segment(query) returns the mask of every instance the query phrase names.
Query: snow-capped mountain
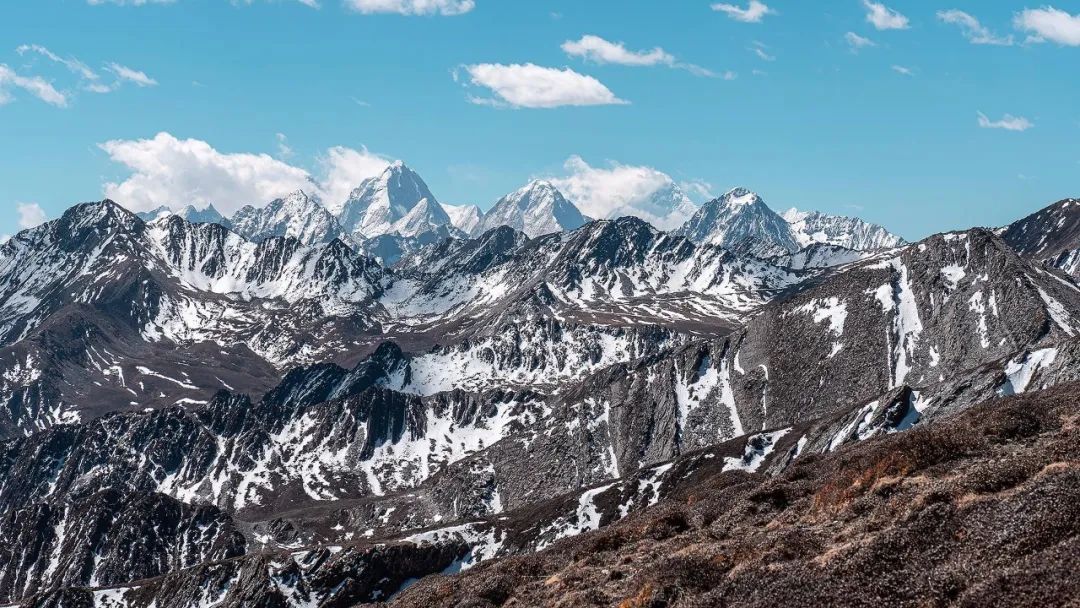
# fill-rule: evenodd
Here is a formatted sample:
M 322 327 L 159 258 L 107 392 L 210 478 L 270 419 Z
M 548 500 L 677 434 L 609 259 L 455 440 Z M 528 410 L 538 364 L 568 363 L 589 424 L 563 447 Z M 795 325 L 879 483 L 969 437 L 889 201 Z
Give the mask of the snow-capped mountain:
M 857 251 L 870 251 L 895 247 L 907 243 L 900 237 L 892 234 L 882 227 L 857 218 L 831 215 L 816 211 L 806 212 L 792 208 L 781 215 L 791 226 L 797 242 L 803 247 L 813 244 L 825 244 L 834 245 Z
M 533 237 L 575 229 L 585 224 L 587 220 L 573 203 L 567 200 L 552 183 L 544 180 L 535 180 L 520 189 L 503 197 L 485 214 L 477 232 L 482 233 L 500 226 L 507 226 Z
M 452 226 L 468 235 L 477 236 L 476 232 L 481 223 L 483 214 L 476 205 L 457 205 L 442 204 L 442 206 L 450 218 Z
M 378 176 L 364 180 L 350 195 L 337 217 L 344 228 L 358 240 L 396 233 L 401 230 L 412 232 L 401 236 L 416 236 L 415 232 L 425 226 L 438 226 L 452 223 L 424 181 L 400 160 L 390 165 Z M 407 223 L 399 223 L 408 218 Z
M 292 237 L 305 244 L 327 243 L 336 239 L 348 238 L 347 233 L 333 216 L 326 210 L 318 196 L 308 194 L 299 190 L 284 197 L 274 200 L 262 207 L 246 206 L 240 209 L 229 221 L 230 228 L 250 241 L 259 241 L 274 237 Z
M 695 242 L 709 244 L 764 257 L 796 252 L 801 248 L 788 222 L 767 206 L 760 196 L 744 188 L 736 188 L 705 204 L 676 232 Z
M 211 204 L 204 208 L 199 209 L 190 204 L 179 211 L 175 212 L 168 207 L 162 206 L 155 210 L 147 212 L 143 212 L 136 214 L 145 221 L 152 221 L 173 215 L 177 215 L 191 223 L 214 223 L 227 225 L 227 221 L 221 213 Z

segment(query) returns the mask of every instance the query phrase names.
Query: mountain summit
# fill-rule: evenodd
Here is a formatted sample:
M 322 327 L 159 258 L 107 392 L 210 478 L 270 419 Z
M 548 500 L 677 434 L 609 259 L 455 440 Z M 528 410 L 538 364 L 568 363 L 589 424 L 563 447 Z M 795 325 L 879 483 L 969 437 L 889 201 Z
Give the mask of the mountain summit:
M 562 193 L 549 181 L 541 180 L 534 180 L 522 188 L 501 198 L 485 215 L 479 228 L 480 233 L 505 225 L 525 233 L 531 238 L 551 233 L 577 229 L 588 221 L 576 206 L 564 197 Z
M 735 188 L 716 199 L 704 204 L 677 233 L 696 242 L 720 246 L 732 250 L 762 256 L 778 255 L 798 251 L 800 247 L 788 222 L 767 206 L 760 196 L 745 188 Z
M 395 232 L 395 225 L 409 215 L 422 201 L 426 201 L 424 207 L 404 225 L 407 229 L 426 222 L 436 225 L 450 224 L 450 219 L 421 177 L 399 160 L 387 167 L 379 176 L 366 179 L 352 192 L 338 215 L 338 219 L 345 229 L 357 238 L 370 238 Z

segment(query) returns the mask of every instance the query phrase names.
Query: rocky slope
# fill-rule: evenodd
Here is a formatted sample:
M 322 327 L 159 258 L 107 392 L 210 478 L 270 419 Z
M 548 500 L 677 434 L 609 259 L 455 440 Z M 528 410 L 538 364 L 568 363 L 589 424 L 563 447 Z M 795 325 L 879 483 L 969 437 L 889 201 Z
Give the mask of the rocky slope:
M 1066 199 L 1053 204 L 1002 229 L 1001 236 L 1007 243 L 1021 254 L 1044 262 L 1047 266 L 1058 269 L 1076 279 L 1080 278 L 1080 249 L 1077 244 L 1080 240 L 1080 199 Z
M 776 476 L 718 467 L 678 485 L 659 504 L 609 528 L 563 541 L 540 553 L 482 564 L 461 575 L 428 577 L 395 596 L 390 606 L 669 606 L 742 605 L 920 606 L 925 605 L 1068 606 L 1080 591 L 1076 577 L 1080 488 L 1075 423 L 1076 384 L 1053 391 L 993 403 L 909 433 L 891 436 L 830 455 L 800 458 Z

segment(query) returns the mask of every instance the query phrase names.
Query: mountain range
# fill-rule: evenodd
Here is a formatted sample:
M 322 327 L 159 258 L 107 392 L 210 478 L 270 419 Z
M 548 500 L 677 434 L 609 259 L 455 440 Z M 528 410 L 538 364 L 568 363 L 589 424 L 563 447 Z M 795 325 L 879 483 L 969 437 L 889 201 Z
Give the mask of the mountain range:
M 389 265 L 426 246 L 447 238 L 473 238 L 500 226 L 509 226 L 532 237 L 579 228 L 591 220 L 549 180 L 534 180 L 497 201 L 486 213 L 474 205 L 457 206 L 440 203 L 419 175 L 399 160 L 355 188 L 346 201 L 337 204 L 325 203 L 316 195 L 298 191 L 260 206 L 246 205 L 230 218 L 223 218 L 212 205 L 200 211 L 189 205 L 174 213 L 166 207 L 138 214 L 141 219 L 151 222 L 175 214 L 194 223 L 218 223 L 254 242 L 273 237 L 294 237 L 307 246 L 339 239 Z M 879 226 L 858 219 L 815 212 L 805 213 L 793 209 L 782 216 L 772 211 L 758 195 L 739 187 L 699 208 L 672 182 L 650 194 L 648 199 L 613 209 L 607 220 L 631 215 L 663 224 L 685 222 L 675 231 L 699 242 L 740 250 L 740 241 L 759 244 L 758 249 L 746 252 L 761 256 L 794 253 L 816 242 L 858 251 L 878 250 L 903 244 L 903 240 Z
M 1005 227 L 940 233 L 912 244 L 860 220 L 792 211 L 780 216 L 748 189 L 733 190 L 697 209 L 681 228 L 665 232 L 634 216 L 592 221 L 549 182 L 535 181 L 500 200 L 489 212 L 440 204 L 416 174 L 399 162 L 357 188 L 337 213 L 302 191 L 222 219 L 209 209 L 135 215 L 111 200 L 74 205 L 55 221 L 21 232 L 0 250 L 0 604 L 129 608 L 208 606 L 518 605 L 917 604 L 932 596 L 944 604 L 986 605 L 1078 590 L 1071 568 L 1078 533 L 1075 404 L 1080 378 L 1080 202 L 1066 199 Z

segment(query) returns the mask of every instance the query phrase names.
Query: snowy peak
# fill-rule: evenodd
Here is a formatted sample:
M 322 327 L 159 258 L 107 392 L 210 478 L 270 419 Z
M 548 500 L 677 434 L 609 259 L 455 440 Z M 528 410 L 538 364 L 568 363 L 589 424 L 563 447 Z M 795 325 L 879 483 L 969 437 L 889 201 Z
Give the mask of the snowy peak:
M 448 215 L 453 226 L 468 235 L 474 235 L 482 221 L 482 213 L 477 205 L 457 205 L 441 204 L 442 208 Z
M 818 244 L 834 245 L 857 251 L 866 251 L 891 248 L 906 244 L 905 240 L 891 233 L 881 226 L 853 217 L 831 215 L 815 211 L 805 212 L 792 207 L 781 216 L 790 224 L 797 242 L 803 247 Z
M 398 161 L 389 166 L 378 176 L 365 180 L 350 195 L 338 215 L 341 225 L 356 237 L 370 238 L 394 232 L 396 223 L 404 218 L 423 201 L 428 201 L 426 214 L 431 218 L 436 218 L 444 225 L 451 222 L 424 181 L 403 163 Z
M 588 222 L 576 206 L 566 199 L 552 183 L 545 180 L 534 180 L 522 188 L 500 199 L 484 217 L 480 232 L 484 232 L 504 225 L 524 233 L 531 238 L 552 233 L 575 229 Z
M 143 220 L 149 222 L 155 221 L 172 216 L 177 216 L 182 218 L 191 223 L 214 223 L 226 225 L 227 221 L 221 213 L 211 204 L 202 209 L 197 208 L 193 205 L 188 205 L 175 213 L 169 206 L 161 206 L 151 211 L 141 212 L 137 214 Z
M 342 238 L 346 236 L 339 223 L 322 205 L 318 197 L 309 195 L 299 190 L 282 198 L 276 199 L 260 209 L 249 205 L 239 210 L 230 221 L 233 230 L 250 241 L 260 241 L 274 237 L 292 237 L 304 244 L 329 242 L 336 238 Z
M 399 220 L 394 223 L 392 232 L 404 237 L 416 237 L 452 224 L 451 218 L 440 204 L 429 198 L 423 198 Z
M 677 233 L 696 242 L 720 246 L 735 251 L 764 257 L 792 253 L 801 249 L 788 222 L 768 207 L 760 196 L 745 188 L 736 188 L 702 206 L 694 215 Z

